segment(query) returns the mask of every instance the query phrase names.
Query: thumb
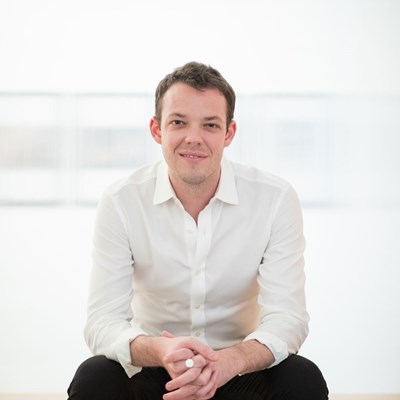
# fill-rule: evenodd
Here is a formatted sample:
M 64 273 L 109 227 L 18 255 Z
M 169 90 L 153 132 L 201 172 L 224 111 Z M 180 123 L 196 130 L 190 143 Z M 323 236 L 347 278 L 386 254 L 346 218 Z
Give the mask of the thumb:
M 164 337 L 170 338 L 174 338 L 175 336 L 173 334 L 166 330 L 163 330 L 162 335 Z
M 196 339 L 190 342 L 189 347 L 196 353 L 200 354 L 207 359 L 211 361 L 217 361 L 218 355 L 217 357 L 217 352 L 207 345 Z

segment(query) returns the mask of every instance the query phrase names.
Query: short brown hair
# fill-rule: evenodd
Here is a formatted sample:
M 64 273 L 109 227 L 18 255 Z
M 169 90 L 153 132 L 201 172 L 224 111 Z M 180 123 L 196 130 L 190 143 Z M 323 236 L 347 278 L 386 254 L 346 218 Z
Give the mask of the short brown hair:
M 218 90 L 225 97 L 227 106 L 227 129 L 234 116 L 235 102 L 236 97 L 233 89 L 231 86 L 220 73 L 220 72 L 210 66 L 196 62 L 190 62 L 177 68 L 171 73 L 165 76 L 164 80 L 161 80 L 156 89 L 155 96 L 155 117 L 160 123 L 161 121 L 162 103 L 163 97 L 169 88 L 176 83 L 181 82 L 194 88 L 200 90 L 209 88 Z

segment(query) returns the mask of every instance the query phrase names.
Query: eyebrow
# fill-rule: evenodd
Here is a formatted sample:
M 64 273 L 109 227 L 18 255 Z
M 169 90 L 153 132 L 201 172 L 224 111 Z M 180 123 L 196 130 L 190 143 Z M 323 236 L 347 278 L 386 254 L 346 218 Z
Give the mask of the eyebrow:
M 169 119 L 171 117 L 177 117 L 182 118 L 187 117 L 185 116 L 187 115 L 176 112 L 174 112 L 168 115 Z
M 205 121 L 210 121 L 214 120 L 223 121 L 220 117 L 216 115 L 217 116 L 213 116 L 207 117 L 206 116 Z
M 169 113 L 168 118 L 175 117 L 181 118 L 185 118 L 188 117 L 184 114 L 178 112 L 174 112 L 170 114 Z M 223 121 L 223 119 L 216 115 L 212 116 L 206 117 L 205 116 L 204 121 L 215 121 L 213 120 Z

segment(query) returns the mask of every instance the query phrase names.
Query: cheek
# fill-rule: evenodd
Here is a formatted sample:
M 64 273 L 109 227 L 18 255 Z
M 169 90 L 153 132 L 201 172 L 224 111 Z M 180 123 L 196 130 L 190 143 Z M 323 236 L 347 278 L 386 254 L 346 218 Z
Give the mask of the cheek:
M 162 144 L 161 142 L 163 152 L 164 154 L 173 152 L 178 145 L 178 141 L 173 139 L 169 136 L 165 136 L 167 137 L 163 137 Z
M 225 146 L 225 142 L 223 139 L 219 138 L 208 143 L 209 147 L 212 149 L 214 153 L 218 153 L 218 154 L 223 152 Z

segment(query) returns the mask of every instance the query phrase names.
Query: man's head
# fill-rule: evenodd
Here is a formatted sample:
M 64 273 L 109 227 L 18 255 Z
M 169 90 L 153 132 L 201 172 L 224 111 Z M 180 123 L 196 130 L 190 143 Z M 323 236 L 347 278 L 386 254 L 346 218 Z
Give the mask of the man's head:
M 189 187 L 213 194 L 218 184 L 221 170 L 221 161 L 224 149 L 231 144 L 236 132 L 236 122 L 232 119 L 235 102 L 235 94 L 230 86 L 218 71 L 210 67 L 197 63 L 192 62 L 176 70 L 161 81 L 157 88 L 156 95 L 156 115 L 150 120 L 150 131 L 154 140 L 162 146 L 163 155 L 168 167 L 170 180 L 176 192 L 185 190 Z
M 234 116 L 235 102 L 235 93 L 230 85 L 217 70 L 209 66 L 196 62 L 190 62 L 181 67 L 176 68 L 173 72 L 169 74 L 158 84 L 155 95 L 155 117 L 161 124 L 162 108 L 162 101 L 165 94 L 170 87 L 176 83 L 181 82 L 197 90 L 212 89 L 216 89 L 225 97 L 227 110 L 226 111 L 226 126 L 228 127 Z

